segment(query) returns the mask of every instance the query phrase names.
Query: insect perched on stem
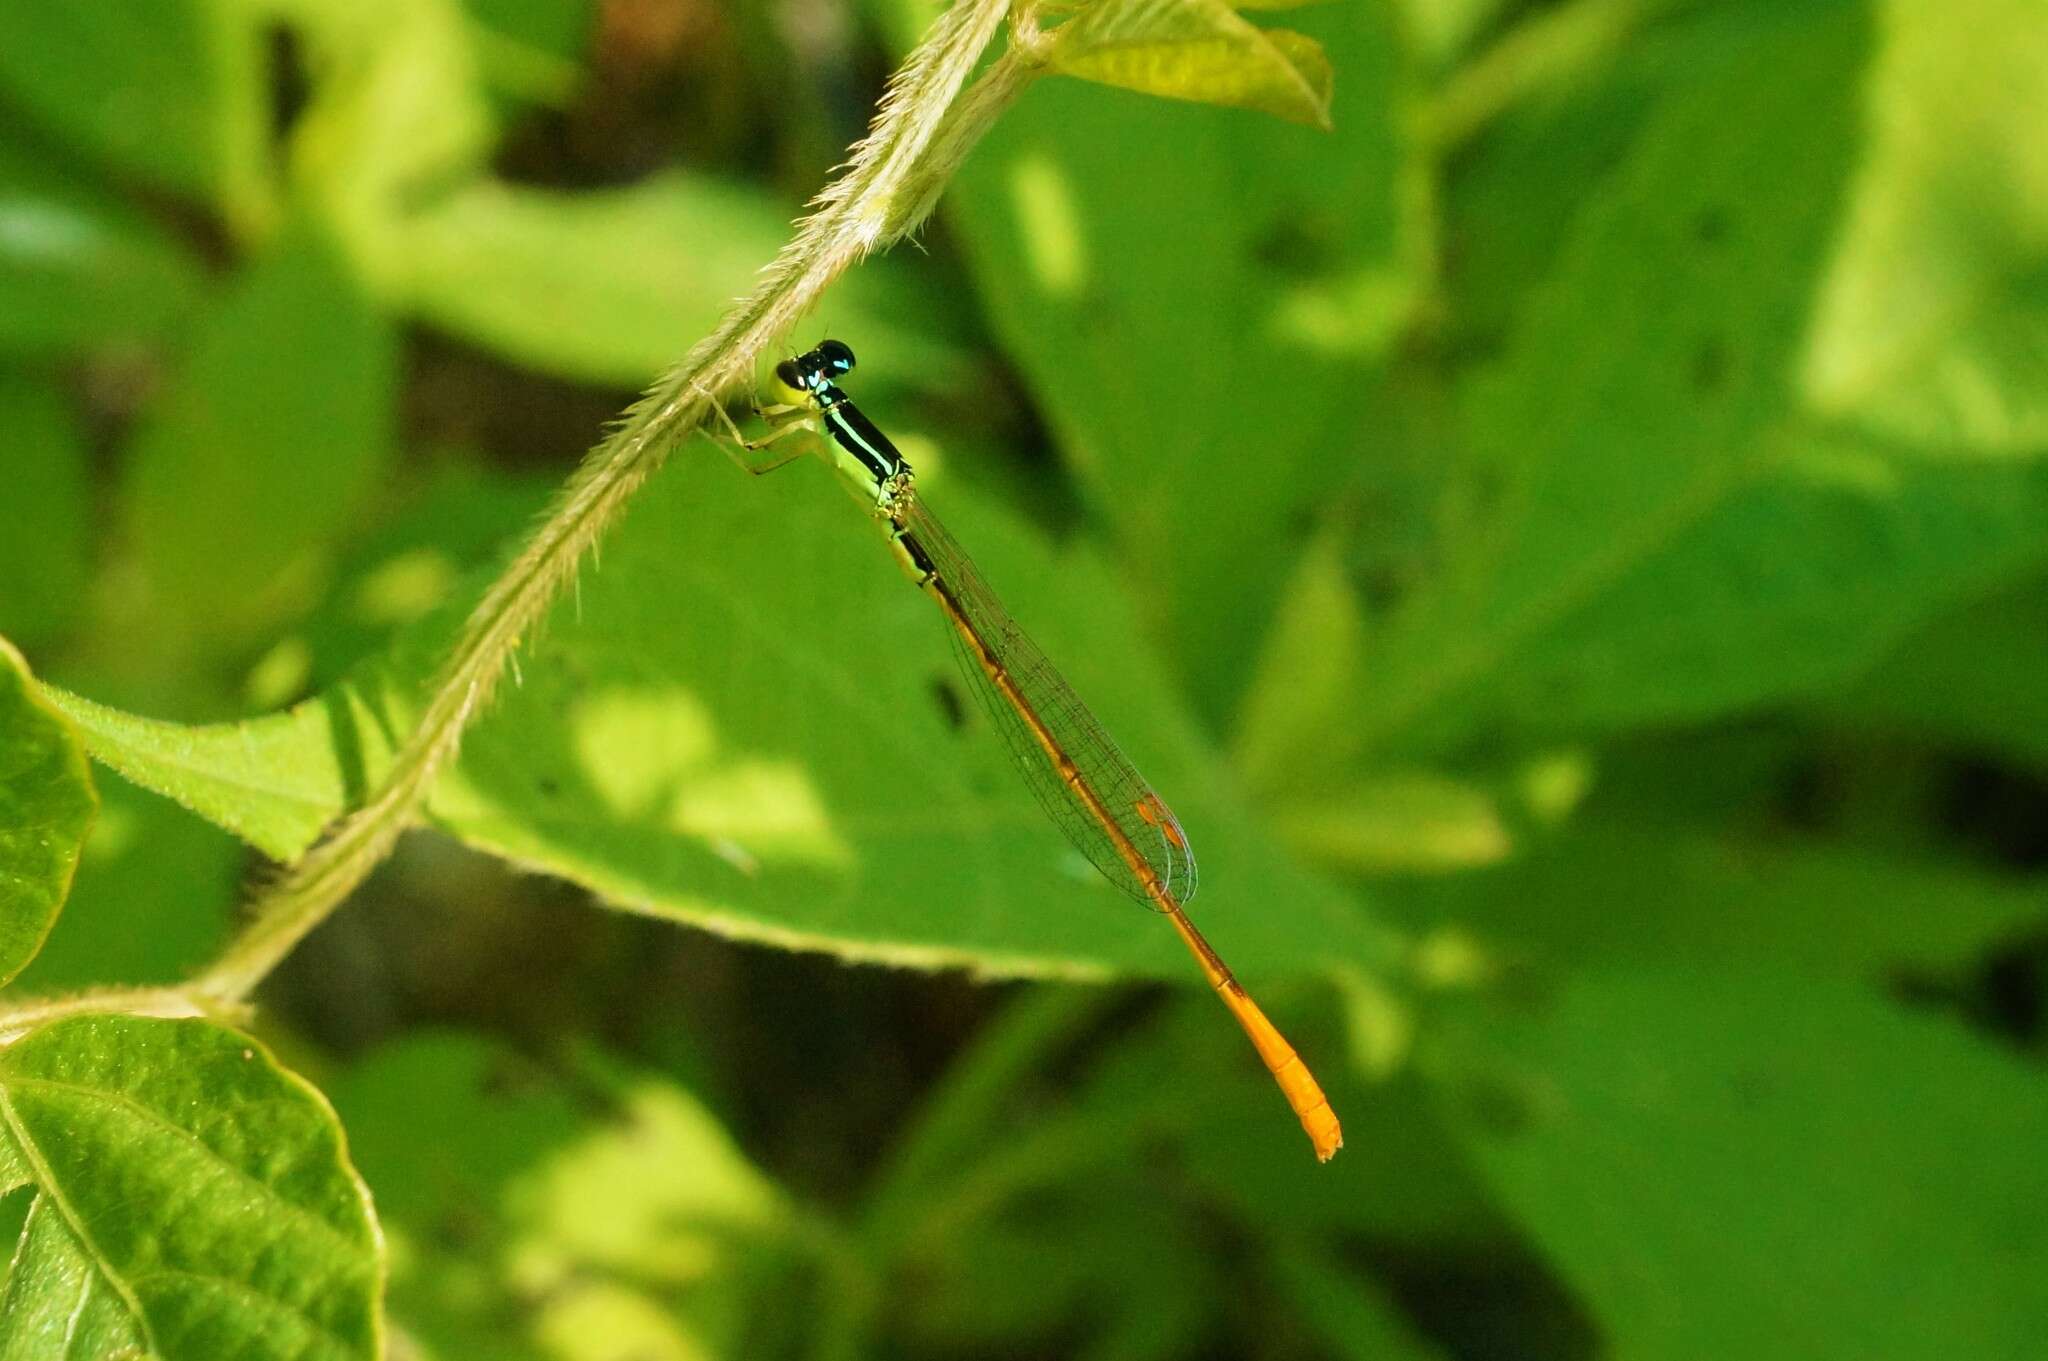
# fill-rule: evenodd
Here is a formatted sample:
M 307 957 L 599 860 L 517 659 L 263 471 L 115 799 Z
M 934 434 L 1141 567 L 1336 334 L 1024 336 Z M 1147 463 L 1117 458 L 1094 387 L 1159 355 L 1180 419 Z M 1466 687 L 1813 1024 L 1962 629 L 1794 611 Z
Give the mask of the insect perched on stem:
M 904 572 L 940 607 L 964 673 L 1007 745 L 1028 786 L 1069 839 L 1116 887 L 1167 918 L 1250 1039 L 1297 1115 L 1320 1160 L 1327 1160 L 1342 1144 L 1340 1124 L 1315 1078 L 1186 915 L 1183 905 L 1197 889 L 1196 863 L 1178 821 L 995 596 L 965 553 L 918 497 L 914 472 L 891 441 L 856 407 L 835 381 L 855 367 L 854 352 L 840 341 L 826 340 L 813 350 L 777 366 L 776 377 L 793 401 L 766 414 L 791 418 L 765 440 L 743 445 L 756 451 L 797 430 L 822 427 L 835 470 L 872 512 Z M 802 456 L 800 452 L 748 471 L 764 473 Z

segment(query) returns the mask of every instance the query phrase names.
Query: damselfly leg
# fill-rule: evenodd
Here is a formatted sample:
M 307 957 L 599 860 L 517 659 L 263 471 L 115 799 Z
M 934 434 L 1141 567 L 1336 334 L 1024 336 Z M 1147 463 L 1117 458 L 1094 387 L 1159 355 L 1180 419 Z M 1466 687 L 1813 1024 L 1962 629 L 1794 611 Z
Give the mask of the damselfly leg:
M 756 441 L 747 439 L 722 404 L 714 399 L 708 402 L 710 410 L 724 426 L 729 439 L 707 434 L 706 438 L 719 446 L 742 469 L 755 476 L 765 475 L 800 459 L 816 450 L 799 444 L 782 456 L 761 464 L 752 463 L 743 455 L 764 450 L 794 434 L 805 433 L 818 436 L 819 432 L 814 418 L 807 408 L 788 404 L 776 404 L 764 407 L 755 402 L 751 404 L 755 415 L 771 422 L 771 432 Z

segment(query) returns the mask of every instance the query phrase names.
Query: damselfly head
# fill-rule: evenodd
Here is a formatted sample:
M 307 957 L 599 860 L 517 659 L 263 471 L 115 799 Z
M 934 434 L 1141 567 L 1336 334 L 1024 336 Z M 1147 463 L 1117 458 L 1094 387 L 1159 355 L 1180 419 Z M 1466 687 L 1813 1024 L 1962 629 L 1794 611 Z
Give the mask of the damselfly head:
M 826 339 L 811 353 L 825 373 L 835 376 L 845 374 L 855 367 L 856 361 L 854 353 L 848 345 L 837 340 Z
M 823 385 L 852 370 L 856 362 L 853 350 L 843 342 L 827 339 L 813 349 L 792 360 L 785 360 L 776 367 L 775 376 L 779 382 L 799 394 L 814 393 Z

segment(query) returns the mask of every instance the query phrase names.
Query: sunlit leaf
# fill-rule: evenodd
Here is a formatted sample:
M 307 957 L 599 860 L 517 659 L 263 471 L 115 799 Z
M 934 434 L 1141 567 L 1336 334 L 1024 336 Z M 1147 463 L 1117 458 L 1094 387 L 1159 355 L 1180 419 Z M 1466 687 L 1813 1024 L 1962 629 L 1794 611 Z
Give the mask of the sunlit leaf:
M 1898 446 L 1811 424 L 1790 399 L 1811 290 L 1834 236 L 1865 36 L 1854 6 L 1831 6 L 1728 27 L 1711 18 L 1696 61 L 1642 122 L 1640 137 L 1602 195 L 1581 209 L 1551 282 L 1534 295 L 1501 361 L 1470 382 L 1461 400 L 1467 453 L 1432 580 L 1388 621 L 1355 712 L 1367 732 L 1386 742 L 1455 742 L 1503 722 L 1538 731 L 1701 719 L 1780 695 L 1816 691 L 1881 655 L 1905 632 L 1964 594 L 2048 556 L 2048 465 L 2037 459 L 1968 458 L 1947 447 Z
M 1326 137 L 1275 122 L 1133 99 L 1086 82 L 1045 81 L 1003 117 L 964 168 L 948 201 L 995 331 L 1019 367 L 1090 512 L 1107 527 L 1161 645 L 1206 722 L 1225 731 L 1256 661 L 1256 644 L 1287 587 L 1303 521 L 1363 464 L 1387 457 L 1359 410 L 1372 370 L 1414 317 L 1430 276 L 1426 174 L 1402 110 L 1399 37 L 1383 6 L 1347 4 L 1300 11 L 1345 75 L 1343 115 Z M 1020 475 L 1019 495 L 1045 495 L 1042 478 Z M 1074 127 L 1113 129 L 1113 135 L 1073 136 Z
M 1240 18 L 1229 0 L 1095 0 L 1054 32 L 1046 57 L 1049 68 L 1058 73 L 1165 97 L 1253 109 L 1315 127 L 1330 126 L 1331 63 L 1317 42 L 1297 32 L 1261 29 Z
M 40 1197 L 24 1237 L 49 1266 L 31 1278 L 11 1282 L 8 1318 L 42 1330 L 9 1342 L 20 1356 L 104 1355 L 64 1351 L 65 1299 L 88 1312 L 95 1335 L 113 1342 L 136 1336 L 163 1361 L 217 1361 L 221 1358 L 372 1358 L 380 1356 L 381 1247 L 367 1197 L 345 1158 L 340 1131 L 326 1102 L 249 1039 L 203 1022 L 88 1016 L 47 1025 L 0 1053 L 0 1115 L 8 1148 L 29 1170 Z
M 405 222 L 400 291 L 411 308 L 436 325 L 535 369 L 593 382 L 640 386 L 678 360 L 696 337 L 711 330 L 735 297 L 745 293 L 788 231 L 790 213 L 757 191 L 704 177 L 667 174 L 626 189 L 561 193 L 487 181 L 461 190 Z M 819 317 L 859 345 L 862 375 L 932 375 L 956 363 L 932 334 L 934 310 L 920 301 L 920 291 L 883 267 L 881 285 L 864 269 L 824 304 Z
M 751 1293 L 757 1272 L 783 1251 L 794 1221 L 785 1195 L 752 1166 L 712 1116 L 685 1091 L 658 1078 L 600 1073 L 601 1059 L 576 1074 L 553 1073 L 469 1035 L 422 1033 L 369 1057 L 340 1081 L 335 1097 L 387 1224 L 408 1243 L 393 1269 L 393 1316 L 437 1357 L 546 1355 L 559 1361 L 605 1361 L 626 1356 L 693 1358 L 740 1354 L 761 1312 Z M 509 1317 L 475 1287 L 498 1281 L 535 1305 Z M 593 1079 L 606 1091 L 593 1101 Z
M 438 630 L 359 687 L 334 685 L 353 663 L 384 648 L 404 625 L 425 625 L 438 610 L 444 626 L 464 605 L 478 573 L 497 563 L 504 545 L 545 501 L 546 485 L 540 482 L 453 472 L 422 490 L 407 514 L 353 546 L 338 569 L 348 581 L 294 635 L 311 653 L 311 674 L 320 686 L 334 686 L 331 702 L 312 701 L 255 722 L 196 727 L 142 718 L 51 687 L 45 694 L 87 734 L 96 759 L 225 828 L 276 860 L 290 860 L 310 845 L 323 826 L 363 794 L 369 769 L 381 769 L 396 735 L 384 711 L 419 691 L 437 658 Z
M 293 130 L 288 156 L 293 180 L 319 203 L 357 266 L 383 288 L 394 288 L 406 271 L 404 222 L 420 204 L 473 174 L 485 161 L 496 129 L 494 116 L 484 92 L 469 21 L 456 0 L 274 0 L 297 16 L 308 38 L 309 62 L 317 78 L 313 98 Z
M 307 704 L 264 722 L 193 727 L 131 715 L 52 688 L 45 693 L 50 702 L 80 727 L 95 758 L 147 788 L 155 790 L 227 828 L 276 859 L 291 859 L 310 845 L 324 825 L 341 810 L 346 790 L 340 761 L 319 757 L 324 716 L 316 704 Z
M 1853 419 L 1892 437 L 1928 442 L 1953 440 L 2013 452 L 2038 451 L 2048 437 L 2048 168 L 2040 155 L 2041 109 L 2048 104 L 2048 14 L 2030 0 L 1975 0 L 1939 7 L 1889 0 L 1878 5 L 1881 39 L 1869 82 L 1871 147 L 1856 175 L 1845 236 L 1826 282 L 1803 372 L 1808 399 L 1829 417 Z
M 961 697 L 939 621 L 817 467 L 751 483 L 706 448 L 680 453 L 548 628 L 431 802 L 435 821 L 479 847 L 587 884 L 617 905 L 753 939 L 926 968 L 955 963 L 994 973 L 1125 972 L 1199 981 L 1170 932 L 1116 895 L 1055 832 L 1013 774 L 998 736 Z M 1379 961 L 1388 943 L 1343 898 L 1294 870 L 1252 827 L 1142 649 L 1121 595 L 1096 562 L 1048 546 L 931 477 L 934 495 L 1046 647 L 1177 810 L 1203 860 L 1205 892 L 1195 911 L 1223 953 L 1248 974 L 1320 968 L 1332 958 Z M 277 718 L 194 730 L 63 701 L 103 760 L 288 856 L 300 848 L 357 779 L 374 779 L 414 711 L 419 677 L 438 654 L 452 610 L 398 652 L 394 670 L 372 669 L 322 703 Z
M 733 1259 L 788 1230 L 790 1209 L 775 1186 L 745 1158 L 732 1139 L 701 1104 L 672 1084 L 649 1080 L 623 1090 L 614 1117 L 553 1152 L 512 1190 L 507 1209 L 519 1232 L 512 1248 L 515 1273 L 542 1290 L 592 1271 L 611 1272 L 664 1289 L 685 1289 L 733 1268 Z
M 13 977 L 34 957 L 51 928 L 69 892 L 84 840 L 95 813 L 96 799 L 77 734 L 34 690 L 24 660 L 4 638 L 0 638 L 0 984 Z

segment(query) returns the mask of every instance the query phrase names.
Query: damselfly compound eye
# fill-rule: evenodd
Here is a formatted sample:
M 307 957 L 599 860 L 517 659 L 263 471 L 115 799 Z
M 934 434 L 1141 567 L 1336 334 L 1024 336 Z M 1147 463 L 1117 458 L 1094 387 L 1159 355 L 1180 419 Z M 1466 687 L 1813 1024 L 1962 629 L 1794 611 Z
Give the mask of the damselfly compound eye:
M 854 354 L 850 347 L 842 342 L 828 339 L 820 344 L 815 352 L 828 371 L 836 375 L 849 372 L 855 367 L 856 361 Z

